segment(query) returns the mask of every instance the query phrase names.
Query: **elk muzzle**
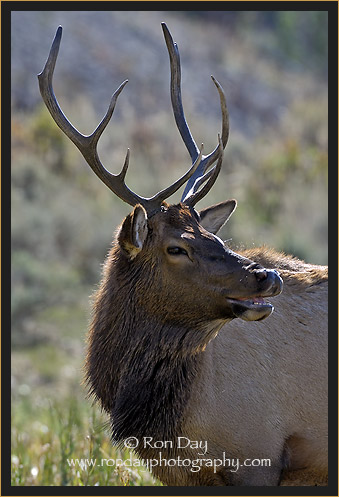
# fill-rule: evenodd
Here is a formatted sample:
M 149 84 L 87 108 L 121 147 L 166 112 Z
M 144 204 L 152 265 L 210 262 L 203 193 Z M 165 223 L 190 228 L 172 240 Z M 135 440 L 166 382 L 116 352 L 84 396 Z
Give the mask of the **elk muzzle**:
M 264 300 L 264 297 L 272 297 L 280 294 L 283 287 L 283 282 L 279 274 L 276 270 L 262 268 L 253 263 L 253 267 L 247 267 L 248 270 L 253 273 L 258 283 L 259 292 L 257 297 L 228 298 L 228 301 L 231 305 L 232 311 L 235 316 L 247 321 L 260 321 L 268 317 L 274 311 L 274 306 L 270 303 Z

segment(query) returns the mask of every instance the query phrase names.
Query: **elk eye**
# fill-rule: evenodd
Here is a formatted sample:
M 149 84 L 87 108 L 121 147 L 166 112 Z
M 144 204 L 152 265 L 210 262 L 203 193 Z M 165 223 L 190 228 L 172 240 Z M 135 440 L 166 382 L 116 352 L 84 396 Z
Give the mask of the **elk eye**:
M 167 251 L 170 255 L 185 255 L 187 256 L 188 254 L 186 250 L 180 247 L 169 247 L 168 246 Z

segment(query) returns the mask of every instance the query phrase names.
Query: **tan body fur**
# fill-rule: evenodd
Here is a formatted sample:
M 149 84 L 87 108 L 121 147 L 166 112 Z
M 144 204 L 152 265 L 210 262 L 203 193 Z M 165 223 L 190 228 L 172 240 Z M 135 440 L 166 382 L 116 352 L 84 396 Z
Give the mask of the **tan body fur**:
M 284 291 L 274 299 L 275 311 L 265 322 L 247 322 L 237 319 L 223 326 L 215 339 L 211 341 L 200 355 L 200 368 L 185 415 L 184 434 L 192 440 L 208 440 L 208 457 L 222 459 L 222 453 L 226 452 L 227 457 L 252 458 L 271 458 L 272 462 L 280 458 L 285 444 L 288 469 L 303 469 L 297 481 L 293 481 L 294 473 L 285 471 L 282 484 L 309 485 L 325 483 L 327 475 L 327 316 L 327 268 L 309 265 L 290 258 L 282 259 L 282 255 L 267 250 L 255 249 L 242 254 L 267 267 L 278 267 L 284 282 Z M 258 474 L 258 484 L 265 484 L 263 471 L 254 466 L 252 472 Z M 214 477 L 214 472 L 205 470 L 202 478 Z M 178 480 L 176 484 L 190 484 L 186 481 L 187 475 L 182 475 L 182 482 Z M 221 470 L 221 479 L 218 484 L 224 485 L 226 480 Z M 197 458 L 197 450 L 188 455 L 192 459 Z M 205 484 L 197 473 L 198 484 Z M 241 476 L 241 468 L 236 472 Z

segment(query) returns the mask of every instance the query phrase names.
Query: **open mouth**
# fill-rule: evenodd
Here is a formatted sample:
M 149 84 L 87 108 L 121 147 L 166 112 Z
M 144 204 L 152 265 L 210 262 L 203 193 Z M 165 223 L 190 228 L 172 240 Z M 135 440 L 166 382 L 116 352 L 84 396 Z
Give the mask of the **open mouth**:
M 264 319 L 270 315 L 273 312 L 274 308 L 272 304 L 266 301 L 261 297 L 248 297 L 244 298 L 240 298 L 236 299 L 230 298 L 227 299 L 230 304 L 231 304 L 232 310 L 235 316 L 247 321 L 259 321 Z

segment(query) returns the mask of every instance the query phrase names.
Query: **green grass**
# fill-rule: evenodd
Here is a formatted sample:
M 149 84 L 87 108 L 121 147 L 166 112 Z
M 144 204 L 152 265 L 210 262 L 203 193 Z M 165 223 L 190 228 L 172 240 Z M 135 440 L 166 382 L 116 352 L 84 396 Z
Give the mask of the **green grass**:
M 107 417 L 88 401 L 74 392 L 60 400 L 51 400 L 52 392 L 47 395 L 48 389 L 46 385 L 38 389 L 39 393 L 30 391 L 28 385 L 22 384 L 17 388 L 18 392 L 13 400 L 12 423 L 11 485 L 16 486 L 127 486 L 160 485 L 145 468 L 133 466 L 134 454 L 131 462 L 129 450 L 118 450 L 112 446 L 107 427 Z M 126 466 L 121 462 L 125 461 Z
M 83 344 L 78 339 L 71 348 L 64 339 L 60 338 L 55 344 L 46 343 L 21 350 L 14 350 L 12 356 L 12 423 L 11 484 L 17 486 L 60 486 L 111 486 L 160 485 L 145 468 L 133 466 L 133 461 L 137 456 L 130 462 L 130 452 L 112 447 L 107 415 L 101 412 L 86 396 L 86 390 L 82 383 Z

